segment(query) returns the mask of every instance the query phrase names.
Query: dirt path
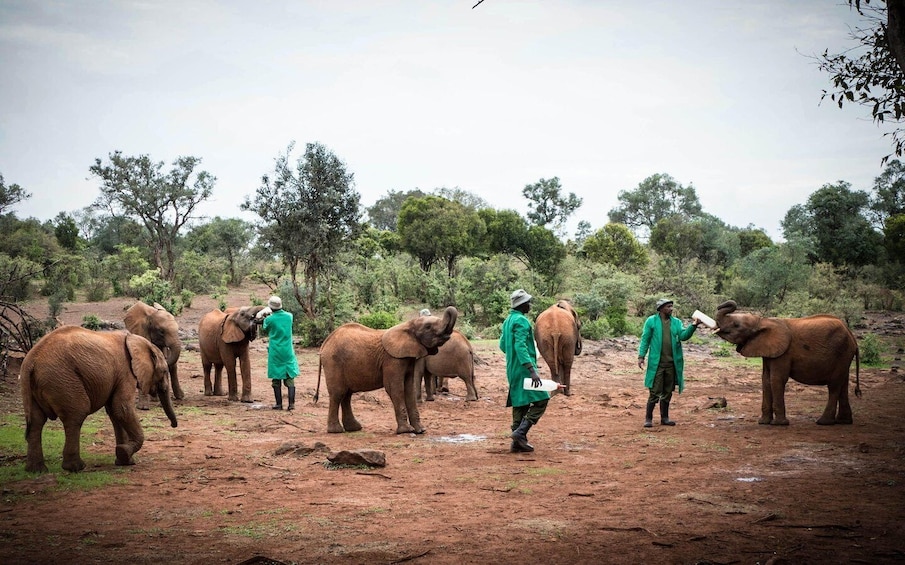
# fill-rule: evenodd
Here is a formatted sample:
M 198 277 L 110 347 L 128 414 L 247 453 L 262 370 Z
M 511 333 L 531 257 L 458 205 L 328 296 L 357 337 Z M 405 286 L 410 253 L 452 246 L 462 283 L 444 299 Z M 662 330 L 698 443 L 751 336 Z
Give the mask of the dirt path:
M 477 368 L 479 401 L 466 403 L 464 382 L 452 381 L 452 392 L 421 406 L 425 435 L 396 435 L 390 402 L 383 390 L 356 395 L 352 405 L 365 430 L 352 434 L 326 434 L 326 396 L 311 404 L 317 377 L 316 349 L 300 350 L 299 404 L 293 413 L 271 411 L 264 342 L 253 343 L 255 404 L 228 403 L 224 398 L 204 397 L 198 352 L 185 351 L 179 366 L 187 399 L 176 403 L 180 427 L 172 429 L 157 406 L 143 417 L 147 439 L 134 467 L 120 470 L 125 483 L 85 492 L 55 492 L 53 474 L 3 486 L 0 513 L 0 563 L 240 563 L 256 557 L 258 563 L 467 563 L 900 563 L 905 561 L 905 504 L 905 383 L 900 372 L 861 368 L 862 399 L 853 399 L 854 425 L 821 427 L 814 423 L 825 403 L 825 389 L 790 383 L 787 393 L 790 427 L 759 426 L 760 363 L 711 356 L 708 345 L 686 346 L 687 389 L 672 405 L 676 427 L 641 428 L 646 393 L 635 361 L 637 343 L 629 339 L 587 342 L 573 372 L 574 396 L 553 398 L 543 421 L 530 432 L 534 454 L 509 454 L 504 359 L 492 342 L 476 342 L 477 354 L 488 363 Z M 389 464 L 381 469 L 332 469 L 325 465 L 327 451 L 367 448 L 384 451 Z M 113 470 L 113 429 L 106 421 L 85 450 L 102 455 L 101 469 Z M 0 382 L 0 410 L 21 411 L 15 378 Z M 185 329 L 207 309 L 197 304 L 180 320 Z M 728 409 L 705 408 L 716 397 L 725 397 Z

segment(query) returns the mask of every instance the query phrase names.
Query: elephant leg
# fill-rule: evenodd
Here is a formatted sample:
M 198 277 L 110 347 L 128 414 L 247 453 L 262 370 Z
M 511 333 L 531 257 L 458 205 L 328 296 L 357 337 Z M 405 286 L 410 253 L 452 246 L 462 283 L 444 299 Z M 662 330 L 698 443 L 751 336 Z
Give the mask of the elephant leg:
M 853 424 L 853 418 L 852 411 L 849 399 L 849 386 L 848 375 L 846 374 L 842 381 L 838 396 L 838 411 L 836 417 L 836 424 Z
M 26 471 L 31 472 L 47 472 L 48 469 L 44 461 L 44 457 L 42 443 L 42 432 L 47 419 L 46 415 L 38 407 L 33 401 L 30 410 L 30 416 L 27 420 L 26 427 L 27 456 L 26 463 Z
M 228 401 L 239 401 L 238 391 L 237 372 L 235 360 L 225 363 L 225 369 L 227 374 L 228 392 Z
M 789 425 L 789 421 L 786 415 L 786 411 L 784 395 L 788 377 L 786 373 L 776 377 L 775 372 L 771 374 L 771 389 L 773 404 L 773 419 L 770 423 L 773 425 Z
M 342 398 L 340 404 L 342 412 L 342 426 L 345 431 L 352 432 L 359 431 L 363 428 L 354 416 L 351 403 L 352 396 L 352 392 L 348 391 Z
M 438 388 L 437 383 L 438 379 L 435 375 L 425 372 L 423 380 L 425 391 L 425 400 L 430 401 L 434 401 L 434 395 Z M 421 378 L 417 384 L 419 388 L 417 392 L 418 399 L 420 400 L 420 394 Z
M 393 405 L 395 418 L 397 422 L 396 434 L 409 433 L 418 433 L 414 427 L 409 424 L 408 402 L 405 378 L 401 379 L 390 377 L 384 379 L 384 387 L 391 400 Z M 414 398 L 414 391 L 411 391 L 412 397 L 412 404 L 415 405 Z M 413 375 L 406 376 L 413 381 Z M 410 386 L 413 390 L 415 384 L 412 382 Z
M 105 407 L 114 429 L 116 444 L 115 450 L 116 456 L 115 464 L 119 466 L 134 465 L 133 455 L 143 446 L 144 437 L 143 432 L 135 412 L 128 409 L 125 404 L 114 398 Z
M 566 396 L 572 396 L 572 390 L 570 385 L 571 379 L 571 366 L 564 366 L 561 372 L 562 376 L 562 383 L 566 388 L 561 392 Z
M 251 369 L 250 360 L 247 351 L 240 356 L 239 361 L 242 383 L 241 402 L 249 403 L 253 402 L 252 395 Z
M 434 385 L 439 392 L 449 393 L 448 382 L 448 377 L 434 376 Z
M 837 423 L 836 417 L 837 407 L 841 405 L 841 387 L 836 382 L 835 376 L 827 387 L 828 391 L 828 397 L 827 404 L 823 413 L 817 421 L 817 425 L 833 425 Z M 848 418 L 851 420 L 850 405 Z
M 62 457 L 62 469 L 72 472 L 78 472 L 84 469 L 86 465 L 80 456 L 80 434 L 82 425 L 85 418 L 81 417 L 74 420 L 63 420 L 65 439 Z
M 413 375 L 411 377 L 407 374 L 404 383 L 404 391 L 405 408 L 410 426 L 414 433 L 420 434 L 426 432 L 420 422 L 420 415 L 415 396 L 416 393 Z M 400 433 L 398 427 L 397 425 L 397 433 Z
M 150 410 L 150 395 L 144 393 L 139 390 L 136 404 L 138 409 L 143 410 Z
M 759 418 L 758 423 L 764 425 L 772 423 L 773 417 L 773 397 L 770 379 L 770 374 L 765 361 L 762 372 L 762 403 L 761 407 L 762 411 L 761 417 Z
M 211 375 L 212 363 L 208 362 L 202 362 L 204 377 L 204 396 L 210 396 L 214 395 L 214 391 L 211 380 Z
M 463 379 L 465 383 L 466 387 L 466 401 L 478 401 L 478 395 L 475 383 L 474 376 L 474 371 L 469 372 L 464 374 Z
M 328 416 L 327 429 L 328 433 L 341 433 L 345 431 L 344 426 L 340 423 L 339 414 L 340 406 L 342 399 L 342 395 L 330 391 L 329 397 Z

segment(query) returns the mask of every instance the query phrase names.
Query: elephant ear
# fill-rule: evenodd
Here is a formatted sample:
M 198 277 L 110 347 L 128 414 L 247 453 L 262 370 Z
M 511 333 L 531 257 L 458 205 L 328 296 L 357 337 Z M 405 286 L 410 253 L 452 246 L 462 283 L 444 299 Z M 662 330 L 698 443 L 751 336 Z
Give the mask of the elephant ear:
M 381 342 L 384 348 L 389 355 L 395 358 L 410 358 L 419 359 L 428 355 L 427 349 L 414 337 L 409 328 L 411 322 L 407 322 L 393 327 L 385 331 L 381 337 Z
M 245 332 L 242 329 L 234 320 L 235 312 L 230 314 L 227 314 L 221 332 L 221 337 L 225 343 L 236 343 L 240 342 L 246 338 Z
M 738 346 L 737 351 L 745 357 L 775 358 L 785 354 L 791 342 L 792 332 L 787 324 L 775 319 L 765 318 L 761 320 L 757 332 L 747 342 Z
M 157 348 L 146 339 L 138 335 L 130 334 L 125 337 L 125 344 L 126 354 L 129 362 L 132 375 L 137 380 L 137 386 L 143 394 L 150 394 L 153 381 L 154 368 L 155 360 L 153 355 Z

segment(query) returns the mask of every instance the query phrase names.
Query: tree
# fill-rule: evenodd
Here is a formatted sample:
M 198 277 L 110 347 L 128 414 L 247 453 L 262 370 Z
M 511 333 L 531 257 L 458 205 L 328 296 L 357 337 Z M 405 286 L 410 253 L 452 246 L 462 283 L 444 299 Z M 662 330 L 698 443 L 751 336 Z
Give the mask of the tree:
M 762 229 L 753 227 L 753 225 L 749 225 L 748 227 L 739 231 L 738 234 L 740 250 L 740 256 L 743 257 L 758 249 L 772 246 L 773 242 L 770 238 Z
M 609 223 L 585 239 L 582 249 L 587 258 L 596 262 L 612 265 L 619 268 L 628 269 L 636 268 L 645 265 L 648 259 L 647 253 L 625 224 Z
M 781 223 L 787 240 L 808 239 L 814 242 L 813 261 L 831 263 L 837 266 L 860 266 L 875 263 L 878 255 L 882 250 L 882 236 L 871 225 L 864 214 L 870 201 L 866 192 L 851 190 L 851 184 L 845 181 L 838 181 L 835 185 L 827 184 L 810 195 L 806 204 L 792 206 Z
M 486 230 L 481 246 L 482 252 L 490 254 L 516 254 L 524 247 L 528 229 L 527 221 L 517 212 L 513 210 L 497 210 L 490 208 L 478 210 L 478 215 L 484 222 Z
M 104 163 L 98 158 L 90 168 L 90 172 L 101 180 L 101 194 L 91 207 L 105 210 L 113 216 L 131 218 L 143 224 L 156 266 L 165 280 L 172 281 L 174 277 L 175 245 L 178 236 L 183 227 L 194 218 L 196 207 L 211 196 L 216 178 L 206 171 L 194 172 L 202 159 L 189 156 L 176 158 L 172 164 L 172 169 L 167 173 L 162 172 L 164 162 L 153 162 L 147 154 L 134 157 L 125 156 L 119 151 L 109 154 L 109 163 Z
M 798 241 L 793 241 L 784 244 L 757 249 L 738 261 L 732 268 L 732 280 L 727 284 L 729 295 L 748 307 L 760 309 L 765 312 L 770 312 L 785 300 L 787 295 L 806 286 L 810 272 L 810 268 L 807 262 L 807 248 Z
M 537 225 L 529 227 L 523 247 L 519 255 L 529 268 L 541 276 L 546 284 L 545 294 L 554 294 L 558 285 L 558 279 L 560 274 L 560 267 L 567 254 L 565 245 L 559 239 L 550 229 Z
M 891 0 L 869 6 L 869 0 L 849 0 L 849 5 L 854 6 L 863 19 L 863 25 L 852 29 L 849 35 L 857 46 L 840 53 L 830 54 L 828 50 L 816 57 L 819 69 L 831 74 L 832 90 L 823 90 L 821 101 L 828 97 L 841 108 L 846 103 L 856 103 L 870 108 L 873 121 L 878 124 L 889 122 L 900 123 L 905 116 L 905 90 L 902 86 L 905 75 L 905 4 L 900 0 Z M 884 134 L 891 136 L 895 155 L 901 157 L 905 146 L 905 132 L 900 127 Z M 886 155 L 881 161 L 885 163 L 892 155 Z
M 879 229 L 883 229 L 887 219 L 893 216 L 905 213 L 905 166 L 898 160 L 893 159 L 889 162 L 882 174 L 875 179 L 872 196 L 869 203 L 869 208 L 872 219 L 872 224 Z
M 265 223 L 259 227 L 260 240 L 270 249 L 281 256 L 289 271 L 295 296 L 308 318 L 314 320 L 317 316 L 318 292 L 322 278 L 328 276 L 340 253 L 353 242 L 359 228 L 359 216 L 360 196 L 354 189 L 354 174 L 347 171 L 346 166 L 333 152 L 320 143 L 308 143 L 303 156 L 299 157 L 293 170 L 289 159 L 294 147 L 294 141 L 276 159 L 273 177 L 265 175 L 253 199 L 246 198 L 240 208 L 255 212 Z M 299 280 L 299 268 L 303 269 L 303 281 Z
M 0 214 L 4 214 L 9 209 L 19 203 L 29 198 L 33 195 L 23 188 L 17 184 L 6 185 L 2 173 L 0 173 Z
M 699 256 L 704 239 L 703 231 L 699 223 L 683 221 L 677 214 L 660 219 L 652 230 L 650 236 L 650 247 L 658 253 L 675 259 L 680 265 L 695 257 Z
M 621 204 L 609 211 L 609 220 L 613 223 L 621 223 L 629 227 L 643 240 L 647 237 L 659 221 L 670 216 L 676 216 L 687 221 L 701 214 L 702 208 L 693 185 L 683 186 L 667 174 L 655 174 L 643 180 L 634 191 L 620 191 L 617 197 Z
M 375 204 L 366 209 L 370 224 L 374 227 L 380 230 L 396 231 L 398 215 L 403 203 L 409 198 L 420 198 L 427 195 L 419 189 L 414 189 L 405 192 L 401 191 L 389 190 L 385 196 L 378 199 Z
M 441 261 L 445 264 L 449 277 L 455 276 L 455 265 L 458 257 L 474 253 L 486 230 L 484 223 L 476 211 L 456 202 L 437 196 L 427 196 L 422 198 L 411 198 L 404 203 L 399 215 L 398 230 L 401 240 L 402 249 L 417 258 L 423 271 L 429 272 L 433 264 Z
M 61 246 L 69 251 L 75 251 L 78 244 L 78 234 L 79 230 L 74 218 L 64 212 L 60 212 L 54 220 L 54 232 L 58 242 Z
M 559 232 L 568 219 L 582 204 L 582 199 L 570 192 L 567 197 L 562 194 L 562 188 L 558 176 L 548 180 L 541 178 L 538 182 L 524 186 L 522 193 L 530 202 L 528 218 L 534 225 L 542 227 L 551 226 L 554 231 Z
M 905 263 L 905 214 L 900 214 L 887 219 L 884 229 L 884 243 L 889 257 L 900 263 Z
M 190 248 L 196 252 L 213 254 L 226 260 L 229 266 L 229 277 L 230 283 L 236 285 L 241 283 L 243 277 L 238 268 L 239 261 L 246 256 L 254 236 L 254 226 L 248 222 L 238 218 L 232 218 L 224 219 L 218 216 L 191 231 L 187 238 Z

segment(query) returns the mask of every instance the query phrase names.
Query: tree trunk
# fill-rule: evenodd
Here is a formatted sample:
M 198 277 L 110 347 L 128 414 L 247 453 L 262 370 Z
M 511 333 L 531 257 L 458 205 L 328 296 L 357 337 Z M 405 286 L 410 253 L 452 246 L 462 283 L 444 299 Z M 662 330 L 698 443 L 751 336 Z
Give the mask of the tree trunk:
M 901 71 L 905 74 L 905 0 L 887 0 L 887 41 L 890 50 L 897 62 Z

